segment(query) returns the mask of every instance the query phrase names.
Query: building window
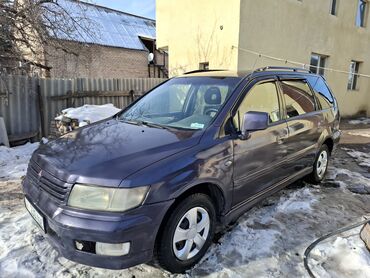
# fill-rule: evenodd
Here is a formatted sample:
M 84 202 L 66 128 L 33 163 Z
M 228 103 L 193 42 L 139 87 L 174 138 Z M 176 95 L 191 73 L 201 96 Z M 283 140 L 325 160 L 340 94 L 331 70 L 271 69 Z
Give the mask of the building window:
M 311 72 L 315 73 L 316 74 L 324 75 L 325 68 L 328 56 L 312 53 L 311 55 L 310 68 Z
M 202 70 L 209 70 L 209 62 L 201 62 L 203 63 L 199 63 L 199 69 Z
M 350 67 L 350 71 L 348 79 L 348 90 L 357 90 L 358 88 L 358 76 L 360 64 L 360 62 L 356 61 L 351 61 Z
M 367 14 L 367 8 L 368 4 L 367 0 L 358 0 L 358 4 L 356 18 L 356 26 L 359 27 L 365 27 Z
M 332 15 L 337 15 L 337 10 L 338 0 L 331 0 L 330 13 Z

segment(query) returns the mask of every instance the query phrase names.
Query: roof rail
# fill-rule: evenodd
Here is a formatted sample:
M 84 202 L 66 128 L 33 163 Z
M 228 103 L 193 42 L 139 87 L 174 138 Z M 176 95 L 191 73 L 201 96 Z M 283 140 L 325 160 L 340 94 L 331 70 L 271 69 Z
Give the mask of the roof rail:
M 301 68 L 290 67 L 276 66 L 266 66 L 268 67 L 259 68 L 254 71 L 257 72 L 258 72 L 270 70 L 282 70 L 286 71 L 301 72 L 305 72 L 312 73 L 309 69 Z
M 221 71 L 227 71 L 223 69 L 207 69 L 209 70 L 203 69 L 198 69 L 200 70 L 195 70 L 187 72 L 184 73 L 184 75 L 195 73 L 206 72 Z

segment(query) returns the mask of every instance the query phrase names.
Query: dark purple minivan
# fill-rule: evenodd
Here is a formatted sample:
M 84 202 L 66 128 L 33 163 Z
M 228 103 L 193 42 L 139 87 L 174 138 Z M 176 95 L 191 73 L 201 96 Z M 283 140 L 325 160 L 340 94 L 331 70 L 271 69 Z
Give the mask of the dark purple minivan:
M 214 234 L 236 219 L 257 202 L 296 180 L 304 177 L 317 184 L 324 178 L 330 156 L 340 138 L 338 105 L 326 82 L 322 77 L 301 69 L 276 67 L 268 67 L 251 72 L 239 73 L 223 71 L 196 71 L 169 80 L 156 87 L 125 109 L 113 117 L 71 132 L 54 141 L 44 144 L 33 154 L 23 186 L 26 207 L 52 244 L 66 258 L 86 265 L 114 269 L 121 269 L 153 260 L 170 272 L 183 272 L 197 263 L 206 252 L 212 241 Z

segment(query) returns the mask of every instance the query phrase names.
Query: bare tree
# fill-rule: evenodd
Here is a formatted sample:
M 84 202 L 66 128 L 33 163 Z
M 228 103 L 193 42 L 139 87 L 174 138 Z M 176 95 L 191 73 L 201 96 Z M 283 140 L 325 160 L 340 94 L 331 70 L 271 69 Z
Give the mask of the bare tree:
M 79 39 L 79 41 L 88 39 L 94 36 L 92 27 L 93 23 L 86 16 L 85 12 L 86 6 L 78 1 L 59 0 L 0 0 L 0 69 L 5 67 L 10 64 L 17 66 L 20 64 L 36 67 L 40 69 L 48 69 L 45 59 L 47 55 L 53 55 L 47 51 L 61 50 L 64 52 L 73 54 L 73 49 L 70 49 L 65 41 Z

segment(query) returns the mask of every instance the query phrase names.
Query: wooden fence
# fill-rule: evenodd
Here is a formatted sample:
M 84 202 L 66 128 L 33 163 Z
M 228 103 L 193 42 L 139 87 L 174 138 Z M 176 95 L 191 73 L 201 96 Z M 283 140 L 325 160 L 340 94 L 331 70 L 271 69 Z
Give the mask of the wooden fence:
M 77 107 L 86 104 L 94 104 L 98 105 L 110 103 L 121 109 L 129 105 L 132 101 L 160 83 L 167 79 L 152 78 L 94 79 L 81 78 L 73 79 L 52 79 L 17 76 L 5 75 L 7 76 L 0 76 L 0 117 L 4 118 L 7 131 L 10 141 L 14 141 L 33 137 L 48 136 L 50 131 L 50 123 L 62 110 L 68 107 Z

